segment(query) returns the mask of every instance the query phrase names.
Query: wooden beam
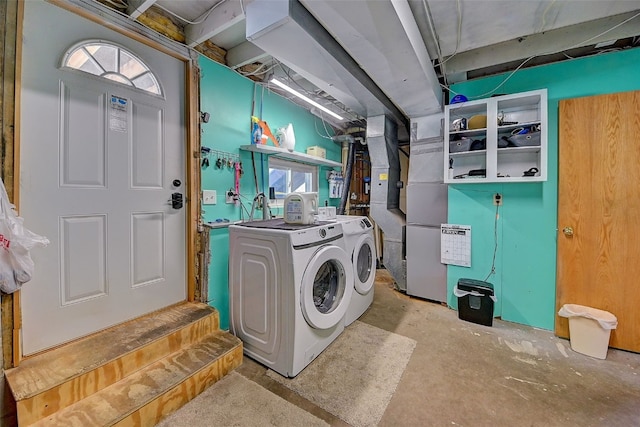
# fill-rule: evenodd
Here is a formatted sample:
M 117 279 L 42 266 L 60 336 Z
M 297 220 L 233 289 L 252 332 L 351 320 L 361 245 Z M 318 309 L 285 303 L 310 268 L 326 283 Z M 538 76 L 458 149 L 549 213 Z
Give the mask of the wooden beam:
M 176 42 L 172 42 L 170 39 L 147 28 L 139 22 L 132 20 L 97 2 L 84 0 L 45 0 L 48 2 L 106 27 L 130 38 L 171 56 L 184 61 L 190 59 L 190 49 Z
M 138 17 L 137 21 L 158 33 L 163 35 L 172 40 L 178 41 L 180 43 L 185 43 L 185 37 L 183 28 L 175 23 L 168 13 L 161 9 L 153 7 L 149 9 L 143 14 Z
M 215 8 L 206 12 L 195 20 L 195 22 L 203 21 L 197 24 L 189 24 L 185 26 L 186 45 L 193 47 L 211 38 L 234 25 L 242 22 L 245 18 L 244 11 L 240 0 L 232 0 L 228 1 L 222 0 L 212 7 Z
M 127 14 L 133 19 L 137 19 L 141 15 L 155 3 L 156 3 L 156 0 L 129 0 L 129 4 L 127 8 Z
M 194 53 L 194 58 L 187 63 L 186 93 L 187 119 L 187 144 L 186 163 L 188 195 L 186 204 L 188 217 L 187 230 L 187 264 L 188 268 L 187 287 L 188 301 L 196 301 L 201 294 L 201 289 L 209 285 L 202 282 L 198 267 L 198 253 L 201 249 L 199 243 L 199 234 L 202 230 L 201 219 L 201 209 L 200 190 L 201 186 L 200 161 L 200 131 L 199 92 L 200 72 L 196 58 Z
M 1 175 L 11 201 L 18 206 L 17 181 L 18 152 L 16 135 L 17 131 L 16 111 L 19 111 L 16 96 L 19 91 L 19 52 L 23 3 L 15 0 L 9 0 L 2 3 L 0 7 L 0 17 L 3 30 L 0 33 L 0 44 L 2 48 L 0 68 L 0 99 L 1 157 Z M 11 368 L 19 363 L 19 332 L 20 324 L 19 293 L 1 296 L 2 358 L 3 369 Z

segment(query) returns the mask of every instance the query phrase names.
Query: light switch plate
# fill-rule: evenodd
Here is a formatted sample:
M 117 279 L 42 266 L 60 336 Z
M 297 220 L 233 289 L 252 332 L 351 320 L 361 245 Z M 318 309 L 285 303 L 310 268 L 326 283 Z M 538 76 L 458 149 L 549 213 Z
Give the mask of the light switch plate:
M 216 190 L 203 190 L 203 204 L 206 205 L 215 205 L 217 202 L 217 194 Z

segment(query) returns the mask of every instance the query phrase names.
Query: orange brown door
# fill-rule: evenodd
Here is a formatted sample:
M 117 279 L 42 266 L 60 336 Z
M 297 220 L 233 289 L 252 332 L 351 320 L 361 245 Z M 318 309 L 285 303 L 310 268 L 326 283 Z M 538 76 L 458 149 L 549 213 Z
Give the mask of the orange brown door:
M 608 311 L 618 317 L 618 328 L 612 332 L 610 346 L 640 353 L 640 91 L 563 100 L 559 104 L 559 165 L 557 289 L 556 302 L 557 310 L 566 303 L 580 304 Z M 569 336 L 567 318 L 556 316 L 556 335 L 563 337 Z

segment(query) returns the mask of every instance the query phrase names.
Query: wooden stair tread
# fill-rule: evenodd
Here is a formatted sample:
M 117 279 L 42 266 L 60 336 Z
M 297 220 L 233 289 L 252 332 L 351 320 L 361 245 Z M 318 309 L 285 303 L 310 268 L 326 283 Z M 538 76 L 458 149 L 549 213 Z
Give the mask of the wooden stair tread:
M 127 425 L 153 425 L 163 417 L 169 414 L 241 364 L 242 360 L 242 342 L 236 337 L 224 331 L 216 331 L 205 337 L 202 341 L 168 356 L 144 368 L 82 400 L 39 421 L 33 426 L 108 426 L 120 423 Z M 199 374 L 200 377 L 189 383 L 189 379 Z
M 16 401 L 27 399 L 110 363 L 117 365 L 122 356 L 136 351 L 172 334 L 176 334 L 186 327 L 197 322 L 204 323 L 201 327 L 205 335 L 219 329 L 219 320 L 217 310 L 205 304 L 187 302 L 164 309 L 124 323 L 59 347 L 25 359 L 21 363 L 19 367 L 4 372 Z

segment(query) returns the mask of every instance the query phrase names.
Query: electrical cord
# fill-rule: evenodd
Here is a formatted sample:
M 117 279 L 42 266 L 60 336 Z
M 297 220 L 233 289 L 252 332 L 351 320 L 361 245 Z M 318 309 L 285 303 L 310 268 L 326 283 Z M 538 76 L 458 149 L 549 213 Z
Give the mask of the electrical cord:
M 556 0 L 554 0 L 549 3 L 549 4 L 545 9 L 542 16 L 542 21 L 541 26 L 539 32 L 543 32 L 545 30 L 546 24 L 546 16 L 548 12 L 554 4 L 555 4 Z
M 457 33 L 456 46 L 453 53 L 447 57 L 447 58 L 442 61 L 442 64 L 444 64 L 454 57 L 458 52 L 461 39 L 462 21 L 462 17 L 460 0 L 456 0 L 456 4 L 458 23 Z
M 448 85 L 446 74 L 446 72 L 444 68 L 444 64 L 442 52 L 440 44 L 439 39 L 435 30 L 435 26 L 431 12 L 430 8 L 426 0 L 422 0 L 422 4 L 424 9 L 427 16 L 427 22 L 429 26 L 431 33 L 433 39 L 436 47 L 440 69 L 445 85 L 449 86 Z
M 274 57 L 273 59 L 280 67 L 287 77 L 289 83 L 293 83 L 298 87 L 305 93 L 311 97 L 312 99 L 318 96 L 316 93 L 308 91 L 308 90 L 297 82 L 290 74 L 290 68 L 286 67 L 279 61 Z M 346 107 L 341 103 L 334 99 L 322 98 L 328 101 L 333 105 L 346 114 L 352 115 L 358 115 L 351 111 L 347 111 Z
M 634 19 L 640 16 L 640 11 L 632 16 L 604 31 L 596 35 L 589 38 L 564 49 L 555 51 L 546 52 L 539 54 L 533 55 L 526 59 L 515 69 L 499 84 L 493 89 L 485 93 L 469 98 L 469 100 L 478 99 L 482 99 L 496 92 L 500 88 L 528 62 L 537 57 L 549 55 L 573 49 L 581 46 L 591 41 L 608 33 Z M 447 85 L 440 85 L 451 93 L 458 95 Z
M 316 132 L 318 136 L 322 137 L 322 138 L 331 140 L 333 139 L 329 136 L 328 136 L 329 134 L 326 128 L 326 124 L 324 123 L 324 119 L 321 117 L 320 117 L 322 121 L 325 128 L 326 136 L 321 134 L 318 129 L 316 120 L 314 120 L 314 127 Z M 321 115 L 323 114 L 321 113 L 320 113 Z
M 222 4 L 228 0 L 221 0 L 210 8 L 210 9 L 206 11 L 204 15 L 200 19 L 195 21 L 191 21 L 171 11 L 157 3 L 153 4 L 157 7 L 161 9 L 180 20 L 188 24 L 192 25 L 196 25 L 201 23 L 205 21 L 215 8 Z
M 494 247 L 491 270 L 490 271 L 484 280 L 486 282 L 491 275 L 495 274 L 495 263 L 498 246 L 498 234 L 497 229 L 499 213 L 499 204 L 498 206 L 497 204 L 496 209 L 494 224 L 494 243 L 495 241 Z
M 246 212 L 248 218 L 250 217 L 250 213 L 248 209 L 241 200 L 243 199 L 247 200 L 249 202 L 253 202 L 253 200 L 239 193 L 237 194 L 238 198 L 239 203 L 240 201 L 241 211 L 241 218 L 244 222 L 244 212 Z
M 241 74 L 246 77 L 265 74 L 272 70 L 279 65 L 275 64 L 271 66 L 268 69 L 264 70 L 260 70 L 268 64 L 266 62 L 261 65 L 255 70 L 251 72 L 246 73 L 242 73 L 239 69 L 238 72 Z
M 129 5 L 125 2 L 121 0 L 114 1 L 110 0 L 104 0 L 115 7 L 120 8 L 127 8 L 128 6 Z

